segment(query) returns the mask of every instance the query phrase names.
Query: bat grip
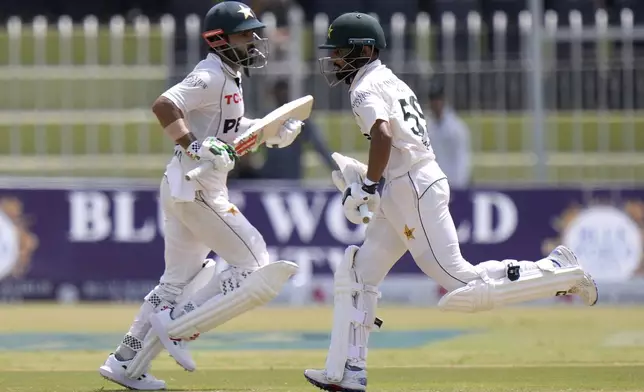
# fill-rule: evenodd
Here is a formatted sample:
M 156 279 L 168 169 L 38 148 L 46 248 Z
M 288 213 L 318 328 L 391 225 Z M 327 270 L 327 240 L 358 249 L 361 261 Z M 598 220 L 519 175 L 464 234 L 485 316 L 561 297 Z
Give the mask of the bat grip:
M 359 212 L 362 218 L 362 222 L 365 224 L 369 223 L 372 217 L 372 213 L 368 210 L 368 206 L 365 204 L 363 204 L 359 206 Z
M 212 163 L 210 162 L 205 162 L 196 168 L 191 170 L 184 176 L 187 181 L 191 181 L 197 178 L 205 171 L 212 167 Z

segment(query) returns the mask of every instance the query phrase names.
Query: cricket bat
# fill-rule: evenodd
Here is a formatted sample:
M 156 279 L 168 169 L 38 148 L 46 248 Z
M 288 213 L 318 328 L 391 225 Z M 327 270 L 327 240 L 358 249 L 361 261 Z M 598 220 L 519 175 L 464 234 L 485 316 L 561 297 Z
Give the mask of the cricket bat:
M 265 143 L 267 139 L 277 135 L 282 125 L 287 119 L 291 118 L 303 121 L 309 118 L 311 113 L 314 100 L 313 96 L 307 95 L 285 104 L 279 107 L 268 114 L 235 139 L 232 144 L 238 156 L 242 156 Z M 187 173 L 185 177 L 189 181 L 199 176 L 203 171 L 211 168 L 213 166 L 208 162 L 206 162 Z
M 357 183 L 363 183 L 366 176 L 367 166 L 361 162 L 353 158 L 334 152 L 331 156 L 341 170 L 332 172 L 332 179 L 336 187 L 342 192 L 345 190 L 348 184 Z M 359 207 L 359 212 L 362 218 L 363 224 L 368 224 L 372 218 L 372 214 L 368 209 L 368 205 L 364 204 Z

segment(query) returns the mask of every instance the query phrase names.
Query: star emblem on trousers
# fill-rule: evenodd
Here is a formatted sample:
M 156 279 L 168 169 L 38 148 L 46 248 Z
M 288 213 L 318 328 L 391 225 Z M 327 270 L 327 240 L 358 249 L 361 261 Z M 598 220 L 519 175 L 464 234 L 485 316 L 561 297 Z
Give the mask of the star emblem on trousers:
M 405 224 L 404 231 L 404 235 L 405 235 L 407 240 L 411 240 L 415 239 L 414 234 L 415 228 L 410 228 L 406 225 Z

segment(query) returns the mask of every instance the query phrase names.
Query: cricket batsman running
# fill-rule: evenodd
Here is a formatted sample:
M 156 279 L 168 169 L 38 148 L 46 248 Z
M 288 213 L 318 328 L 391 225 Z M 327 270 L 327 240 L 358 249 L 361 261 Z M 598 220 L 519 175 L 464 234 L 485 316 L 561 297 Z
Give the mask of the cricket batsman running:
M 473 312 L 487 310 L 510 304 L 567 294 L 579 295 L 589 307 L 597 302 L 598 294 L 596 286 L 590 275 L 584 272 L 574 253 L 560 245 L 547 257 L 538 261 L 492 260 L 473 266 L 461 254 L 456 229 L 448 208 L 450 193 L 448 180 L 436 161 L 426 128 L 426 121 L 415 93 L 379 60 L 379 53 L 386 48 L 385 35 L 377 20 L 363 13 L 346 13 L 335 19 L 329 27 L 326 42 L 319 48 L 330 50 L 330 57 L 320 58 L 321 71 L 333 87 L 343 82 L 348 85 L 352 110 L 361 131 L 370 141 L 369 156 L 363 183 L 349 183 L 344 191 L 343 206 L 347 220 L 357 224 L 362 223 L 361 206 L 366 204 L 373 215 L 362 246 L 349 246 L 334 275 L 334 317 L 330 346 L 324 370 L 305 370 L 304 375 L 311 384 L 328 391 L 365 391 L 367 384 L 367 352 L 369 333 L 383 323 L 375 316 L 380 284 L 394 264 L 408 249 L 422 271 L 448 291 L 439 302 L 439 308 L 449 311 Z M 384 176 L 385 181 L 381 196 L 377 191 L 377 185 Z
M 261 68 L 266 64 L 267 42 L 258 36 L 257 31 L 265 27 L 247 5 L 234 1 L 226 1 L 213 6 L 205 17 L 202 35 L 209 47 L 209 53 L 183 81 L 170 88 L 155 101 L 152 109 L 167 134 L 176 144 L 173 157 L 168 165 L 160 186 L 160 199 L 165 221 L 165 270 L 160 282 L 146 297 L 128 332 L 114 353 L 110 355 L 99 371 L 102 376 L 125 387 L 141 390 L 165 390 L 166 383 L 147 373 L 152 359 L 159 354 L 164 346 L 177 363 L 191 372 L 197 367 L 186 347 L 186 341 L 273 299 L 297 269 L 296 264 L 286 261 L 269 262 L 269 257 L 263 237 L 228 199 L 227 176 L 235 164 L 236 153 L 229 144 L 257 120 L 245 118 L 240 71 L 244 68 Z M 213 274 L 207 284 L 185 293 L 186 286 L 203 271 L 202 264 L 211 249 L 232 266 L 219 274 Z M 302 122 L 290 119 L 283 124 L 279 134 L 266 142 L 267 146 L 282 148 L 291 144 L 299 134 Z M 189 182 L 185 174 L 205 163 L 212 164 L 198 177 Z

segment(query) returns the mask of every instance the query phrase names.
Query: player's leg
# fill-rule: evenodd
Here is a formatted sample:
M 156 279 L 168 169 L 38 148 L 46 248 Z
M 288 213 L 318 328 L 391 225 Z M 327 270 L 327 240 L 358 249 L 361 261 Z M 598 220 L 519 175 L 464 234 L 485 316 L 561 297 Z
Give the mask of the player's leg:
M 214 276 L 211 281 L 193 295 L 178 304 L 173 311 L 165 310 L 153 316 L 153 329 L 171 353 L 175 346 L 169 345 L 169 337 L 187 339 L 212 329 L 241 314 L 267 303 L 278 295 L 282 287 L 297 270 L 297 266 L 293 263 L 285 261 L 270 263 L 266 245 L 260 233 L 223 194 L 210 198 L 199 191 L 195 202 L 176 204 L 184 224 L 191 229 L 196 237 L 231 265 L 227 270 Z
M 448 184 L 445 179 L 429 182 L 423 172 L 391 181 L 388 196 L 399 203 L 384 203 L 386 216 L 390 219 L 407 245 L 419 267 L 439 284 L 450 292 L 438 303 L 441 308 L 449 310 L 472 311 L 484 310 L 500 306 L 555 296 L 572 291 L 587 297 L 596 297 L 596 289 L 584 282 L 587 278 L 578 263 L 574 264 L 558 265 L 551 256 L 535 262 L 514 260 L 492 261 L 473 266 L 462 257 L 455 226 L 448 208 L 450 193 Z
M 144 382 L 152 380 L 151 376 L 146 374 L 151 361 L 162 350 L 145 347 L 145 341 L 151 327 L 151 316 L 165 308 L 172 308 L 188 283 L 201 271 L 204 259 L 209 252 L 208 248 L 199 242 L 197 238 L 185 226 L 177 216 L 171 200 L 167 193 L 167 186 L 164 180 L 161 187 L 160 201 L 164 212 L 164 220 L 165 234 L 164 238 L 165 250 L 164 256 L 165 262 L 165 270 L 158 284 L 151 292 L 147 294 L 129 330 L 115 351 L 101 369 L 101 373 L 106 377 L 120 377 L 117 383 L 135 388 Z M 179 364 L 185 367 L 194 369 L 195 365 L 183 342 L 173 341 L 177 348 L 172 354 Z M 123 365 L 127 368 L 123 372 Z M 131 373 L 136 373 L 133 378 Z
M 375 315 L 379 295 L 378 287 L 391 268 L 407 250 L 404 243 L 399 239 L 394 230 L 382 214 L 378 214 L 368 226 L 365 241 L 361 247 L 351 246 L 347 248 L 343 261 L 337 266 L 334 276 L 334 303 L 333 326 L 329 351 L 327 357 L 326 368 L 321 370 L 309 369 L 305 371 L 305 376 L 308 381 L 323 389 L 333 391 L 364 391 L 366 387 L 366 367 L 369 335 L 372 330 L 379 327 L 382 323 Z

